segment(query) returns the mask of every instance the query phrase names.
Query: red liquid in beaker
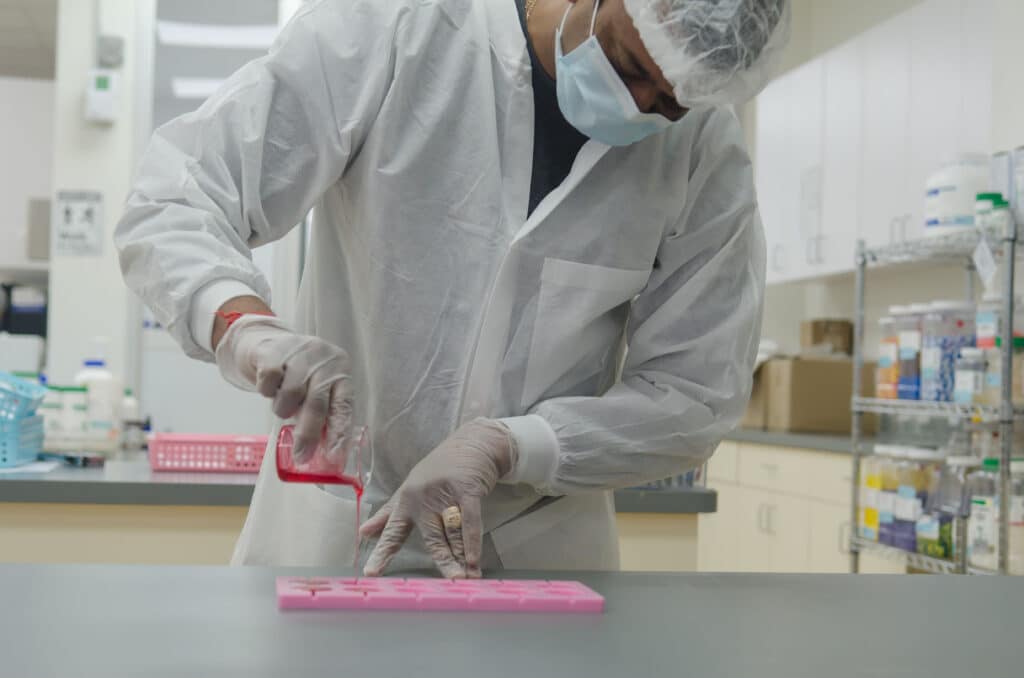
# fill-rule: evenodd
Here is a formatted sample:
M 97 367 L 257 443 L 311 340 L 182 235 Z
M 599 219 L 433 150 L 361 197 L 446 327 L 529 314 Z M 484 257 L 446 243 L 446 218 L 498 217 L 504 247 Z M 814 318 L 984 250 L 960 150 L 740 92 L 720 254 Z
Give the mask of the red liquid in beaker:
M 355 476 L 344 474 L 344 464 L 333 464 L 325 457 L 325 446 L 322 438 L 311 459 L 301 466 L 296 465 L 293 455 L 293 425 L 283 425 L 278 435 L 275 454 L 278 477 L 285 482 L 291 482 L 349 486 L 353 488 L 356 500 L 355 545 L 353 559 L 353 567 L 357 566 L 360 542 L 359 529 L 361 522 L 361 502 L 364 491 L 364 484 L 362 476 L 362 460 L 363 448 L 366 442 L 366 428 L 360 430 L 349 450 L 349 454 L 355 454 Z

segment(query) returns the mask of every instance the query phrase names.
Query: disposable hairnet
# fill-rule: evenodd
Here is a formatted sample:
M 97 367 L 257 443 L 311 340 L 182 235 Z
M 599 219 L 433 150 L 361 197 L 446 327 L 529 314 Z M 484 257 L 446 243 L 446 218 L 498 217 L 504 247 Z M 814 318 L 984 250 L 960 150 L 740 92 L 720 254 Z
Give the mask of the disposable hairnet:
M 757 94 L 767 82 L 789 35 L 790 0 L 624 0 L 624 4 L 634 23 L 646 48 L 673 87 L 677 101 L 684 106 L 740 103 Z

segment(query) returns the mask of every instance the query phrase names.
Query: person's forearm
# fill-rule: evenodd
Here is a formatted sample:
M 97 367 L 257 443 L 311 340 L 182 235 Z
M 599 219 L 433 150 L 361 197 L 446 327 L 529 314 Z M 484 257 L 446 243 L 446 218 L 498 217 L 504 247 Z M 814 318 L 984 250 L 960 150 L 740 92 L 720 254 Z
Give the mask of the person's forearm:
M 224 314 L 237 313 L 255 313 L 267 315 L 273 315 L 271 310 L 262 299 L 256 296 L 244 296 L 232 298 L 220 307 L 219 312 Z M 215 352 L 218 345 L 228 328 L 228 321 L 223 317 L 219 315 L 215 318 L 212 333 L 212 346 Z

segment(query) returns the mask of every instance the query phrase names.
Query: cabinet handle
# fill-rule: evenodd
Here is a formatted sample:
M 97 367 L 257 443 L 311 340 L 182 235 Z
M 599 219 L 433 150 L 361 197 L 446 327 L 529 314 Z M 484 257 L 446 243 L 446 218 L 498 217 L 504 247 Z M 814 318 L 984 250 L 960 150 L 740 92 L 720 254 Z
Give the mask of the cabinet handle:
M 816 264 L 824 264 L 825 260 L 823 250 L 823 244 L 826 238 L 826 235 L 819 235 L 816 239 L 815 243 L 816 245 Z
M 838 550 L 841 555 L 849 555 L 849 547 L 851 539 L 851 524 L 848 522 L 844 522 L 839 526 L 838 533 L 839 539 L 838 546 Z
M 765 532 L 771 536 L 775 536 L 776 534 L 774 527 L 774 520 L 773 518 L 777 507 L 773 505 L 767 505 L 765 511 L 766 521 L 765 519 L 766 527 Z
M 756 521 L 756 525 L 757 531 L 762 533 L 766 532 L 765 523 L 766 505 L 762 503 L 758 505 Z
M 779 470 L 778 464 L 772 463 L 766 463 L 762 462 L 761 467 L 764 471 L 773 474 L 777 474 Z
M 894 217 L 889 221 L 889 244 L 895 244 L 896 240 L 895 236 L 898 218 Z
M 912 217 L 912 214 L 904 214 L 901 223 L 901 227 L 900 231 L 901 237 L 901 241 L 907 241 L 907 227 Z
M 805 244 L 805 261 L 808 265 L 812 265 L 816 263 L 814 253 L 815 238 L 813 236 L 806 239 Z

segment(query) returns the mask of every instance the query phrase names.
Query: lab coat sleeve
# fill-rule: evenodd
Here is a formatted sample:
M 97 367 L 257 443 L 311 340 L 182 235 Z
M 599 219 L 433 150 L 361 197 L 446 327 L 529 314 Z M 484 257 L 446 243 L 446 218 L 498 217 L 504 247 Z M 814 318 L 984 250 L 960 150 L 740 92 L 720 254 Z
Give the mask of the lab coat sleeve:
M 340 178 L 373 123 L 390 82 L 401 4 L 354 0 L 347 2 L 312 1 L 301 8 L 266 55 L 237 71 L 197 110 L 165 124 L 155 132 L 143 157 L 114 237 L 126 283 L 146 303 L 190 356 L 212 361 L 206 322 L 193 329 L 193 307 L 202 289 L 204 308 L 228 299 L 212 298 L 252 291 L 269 302 L 270 286 L 251 259 L 251 248 L 280 239 L 298 223 L 323 193 Z
M 543 493 L 557 495 L 631 486 L 685 472 L 708 459 L 724 435 L 736 426 L 749 400 L 763 304 L 765 257 L 764 237 L 755 199 L 751 164 L 735 116 L 719 110 L 704 120 L 693 147 L 689 185 L 681 217 L 663 238 L 649 283 L 632 304 L 627 330 L 628 350 L 620 381 L 599 397 L 561 397 L 542 401 L 525 416 L 506 418 L 520 457 L 506 482 L 525 482 Z

